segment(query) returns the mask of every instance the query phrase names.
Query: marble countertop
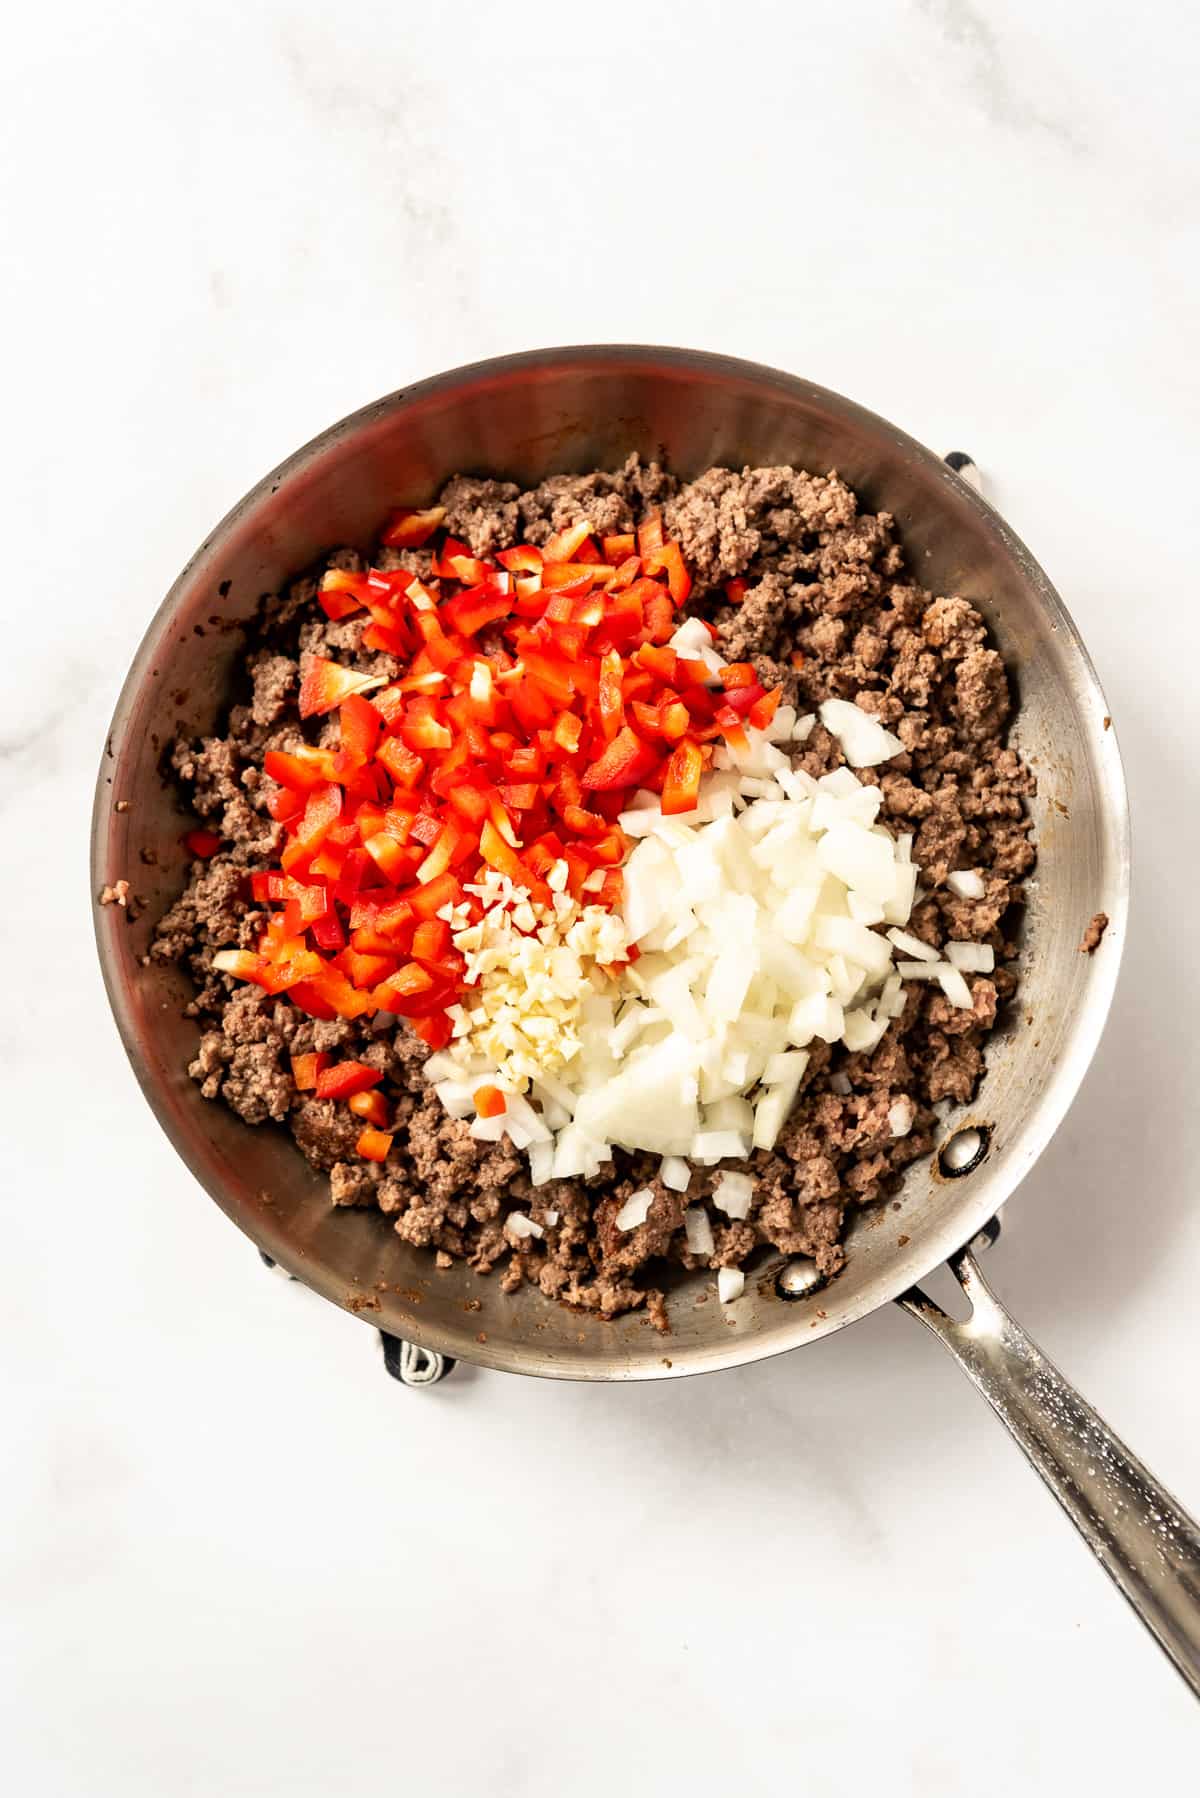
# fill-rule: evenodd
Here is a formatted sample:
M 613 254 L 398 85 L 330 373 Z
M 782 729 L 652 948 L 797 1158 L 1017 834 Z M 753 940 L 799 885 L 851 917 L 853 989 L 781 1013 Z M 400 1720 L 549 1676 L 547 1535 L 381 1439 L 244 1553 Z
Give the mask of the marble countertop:
M 204 532 L 267 468 L 340 414 L 424 374 L 507 349 L 593 340 L 687 343 L 773 362 L 855 396 L 938 448 L 965 447 L 1071 607 L 1100 667 L 1129 767 L 1138 865 L 1132 931 L 1112 1022 L 1078 1103 L 1011 1207 L 989 1272 L 1024 1323 L 1184 1501 L 1200 1505 L 1195 905 L 1197 592 L 1197 21 L 1179 2 L 1156 8 L 1152 30 L 1122 7 L 943 0 L 805 8 L 775 3 L 500 7 L 136 0 L 100 10 L 67 0 L 10 19 L 0 80 L 7 255 L 3 286 L 10 637 L 0 747 L 9 929 L 0 1047 L 5 1118 L 4 1476 L 0 1486 L 0 1741 L 21 1798 L 334 1792 L 378 1785 L 513 1798 L 629 1792 L 994 1795 L 1182 1788 L 1197 1745 L 1195 1706 L 964 1380 L 924 1334 L 893 1310 L 785 1360 L 668 1387 L 579 1389 L 472 1372 L 418 1395 L 385 1379 L 370 1332 L 302 1290 L 273 1279 L 186 1173 L 151 1119 L 118 1046 L 94 962 L 84 860 L 93 771 L 117 689 L 151 611 Z

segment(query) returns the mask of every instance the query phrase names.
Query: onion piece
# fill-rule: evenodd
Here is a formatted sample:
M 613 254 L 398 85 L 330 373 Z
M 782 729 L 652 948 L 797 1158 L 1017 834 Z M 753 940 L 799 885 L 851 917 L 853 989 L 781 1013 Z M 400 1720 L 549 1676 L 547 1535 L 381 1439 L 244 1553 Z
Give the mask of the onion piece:
M 514 1211 L 509 1214 L 505 1220 L 504 1230 L 519 1239 L 542 1238 L 544 1234 L 544 1227 L 526 1214 Z
M 668 1190 L 686 1192 L 690 1183 L 691 1170 L 687 1161 L 680 1157 L 667 1156 L 662 1158 L 659 1171 L 659 1180 Z
M 653 1201 L 653 1191 L 647 1187 L 632 1193 L 616 1214 L 614 1221 L 616 1228 L 624 1232 L 630 1232 L 645 1223 Z
M 960 870 L 950 872 L 947 876 L 946 883 L 950 891 L 958 897 L 970 900 L 984 899 L 986 888 L 982 877 L 977 870 Z
M 745 1283 L 745 1276 L 740 1268 L 729 1268 L 723 1267 L 718 1270 L 717 1284 L 719 1301 L 724 1304 L 732 1303 L 743 1294 Z
M 753 1199 L 753 1179 L 747 1174 L 722 1169 L 713 1184 L 712 1202 L 729 1216 L 739 1220 L 747 1218 Z
M 939 965 L 938 980 L 944 994 L 951 1005 L 959 1009 L 972 1010 L 974 1002 L 971 991 L 962 973 L 948 963 Z
M 715 1245 L 711 1224 L 706 1211 L 701 1206 L 694 1206 L 686 1209 L 684 1213 L 684 1223 L 687 1246 L 691 1253 L 700 1256 L 707 1256 L 713 1253 Z
M 994 949 L 989 945 L 962 941 L 949 941 L 945 946 L 945 956 L 952 966 L 965 973 L 978 973 L 989 974 L 994 971 L 995 963 Z

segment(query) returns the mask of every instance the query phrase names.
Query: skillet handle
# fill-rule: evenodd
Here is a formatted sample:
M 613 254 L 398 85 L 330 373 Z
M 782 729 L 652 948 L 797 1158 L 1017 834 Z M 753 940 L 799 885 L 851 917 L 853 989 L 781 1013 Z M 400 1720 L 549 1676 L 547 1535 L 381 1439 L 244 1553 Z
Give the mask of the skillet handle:
M 1200 1697 L 1200 1533 L 1195 1522 L 1112 1432 L 1010 1316 L 988 1286 L 970 1249 L 964 1249 L 948 1263 L 973 1308 L 967 1320 L 958 1323 L 916 1286 L 896 1301 L 936 1335 L 995 1411 L 1111 1577 L 1194 1692 Z

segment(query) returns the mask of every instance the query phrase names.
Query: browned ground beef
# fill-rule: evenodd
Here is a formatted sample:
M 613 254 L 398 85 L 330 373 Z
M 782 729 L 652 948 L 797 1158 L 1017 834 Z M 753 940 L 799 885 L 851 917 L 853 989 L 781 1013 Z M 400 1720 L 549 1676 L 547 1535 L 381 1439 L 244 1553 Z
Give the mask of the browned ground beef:
M 803 711 L 832 695 L 855 699 L 901 737 L 906 752 L 860 778 L 882 784 L 885 821 L 897 832 L 912 831 L 924 888 L 910 927 L 929 943 L 973 939 L 995 947 L 997 973 L 972 979 L 973 1011 L 957 1010 L 932 986 L 911 985 L 905 1010 L 873 1053 L 852 1055 L 815 1042 L 799 1100 L 775 1150 L 752 1155 L 756 1202 L 744 1223 L 710 1210 L 716 1251 L 702 1260 L 685 1249 L 683 1210 L 708 1198 L 717 1169 L 695 1169 L 686 1195 L 666 1190 L 655 1176 L 659 1158 L 616 1150 L 612 1167 L 594 1179 L 530 1187 L 523 1158 L 507 1146 L 479 1145 L 422 1084 L 423 1044 L 396 1020 L 313 1022 L 286 1002 L 211 972 L 211 953 L 232 943 L 250 944 L 263 917 L 246 898 L 246 873 L 275 859 L 281 832 L 265 809 L 273 785 L 260 770 L 265 749 L 292 745 L 305 734 L 297 712 L 298 656 L 312 650 L 398 673 L 390 657 L 360 654 L 361 618 L 330 624 L 313 602 L 318 568 L 266 603 L 245 657 L 243 690 L 221 737 L 175 744 L 171 763 L 194 808 L 230 845 L 209 862 L 194 864 L 186 892 L 161 922 L 152 953 L 190 968 L 201 1035 L 191 1075 L 251 1123 L 284 1122 L 311 1163 L 329 1173 L 333 1204 L 377 1206 L 405 1241 L 485 1271 L 500 1266 L 506 1291 L 532 1280 L 547 1294 L 607 1316 L 642 1305 L 665 1328 L 661 1282 L 668 1264 L 737 1266 L 762 1244 L 812 1258 L 825 1276 L 839 1271 L 847 1211 L 893 1191 L 902 1168 L 931 1148 L 934 1103 L 971 1098 L 983 1069 L 982 1042 L 1015 989 L 1013 921 L 1034 856 L 1024 802 L 1036 782 L 1004 737 L 1011 704 L 1005 669 L 976 610 L 963 598 L 931 595 L 907 573 L 890 516 L 860 513 L 854 493 L 840 479 L 781 468 L 710 469 L 690 484 L 633 457 L 620 472 L 551 477 L 529 493 L 502 481 L 456 476 L 443 491 L 448 528 L 484 556 L 513 541 L 544 542 L 550 532 L 585 515 L 600 534 L 630 530 L 649 507 L 659 504 L 696 577 L 692 606 L 715 623 L 728 658 L 749 659 Z M 360 1122 L 343 1106 L 295 1093 L 287 1057 L 312 1049 L 338 1049 L 379 1067 L 396 1120 L 393 1150 L 383 1166 L 358 1161 L 352 1149 Z M 813 776 L 842 765 L 839 745 L 818 723 L 796 761 Z M 559 1216 L 542 1239 L 510 1240 L 502 1224 L 513 1206 Z M 625 1234 L 613 1222 L 626 1196 L 649 1184 L 655 1198 L 644 1226 Z M 968 866 L 983 870 L 985 896 L 966 901 L 947 890 L 947 873 Z M 887 1111 L 904 1094 L 918 1107 L 912 1133 L 893 1137 Z M 382 550 L 375 562 L 430 572 L 427 552 Z M 726 604 L 721 584 L 738 575 L 749 583 L 741 605 Z M 359 551 L 341 549 L 322 565 L 361 566 Z

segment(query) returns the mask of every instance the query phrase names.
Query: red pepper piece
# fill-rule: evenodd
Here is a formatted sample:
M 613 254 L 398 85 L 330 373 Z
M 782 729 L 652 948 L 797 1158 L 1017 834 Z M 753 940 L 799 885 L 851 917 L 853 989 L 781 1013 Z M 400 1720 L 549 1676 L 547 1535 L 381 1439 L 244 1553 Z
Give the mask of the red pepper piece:
M 420 547 L 432 536 L 443 522 L 445 517 L 445 507 L 433 507 L 421 510 L 405 509 L 394 512 L 388 520 L 381 534 L 381 542 L 390 547 Z
M 541 571 L 543 564 L 543 553 L 534 546 L 522 545 L 499 551 L 497 559 L 506 570 L 515 574 L 535 574 Z
M 303 718 L 330 712 L 353 693 L 359 693 L 385 684 L 385 677 L 372 675 L 350 669 L 319 656 L 312 656 L 307 661 L 300 688 L 299 711 Z
M 351 945 L 340 952 L 336 959 L 336 964 L 357 989 L 372 989 L 396 970 L 398 963 L 395 954 L 367 951 Z
M 631 554 L 617 566 L 613 579 L 608 584 L 608 592 L 615 593 L 627 588 L 638 580 L 642 573 L 642 565 L 641 558 L 635 554 Z
M 772 721 L 781 701 L 783 690 L 781 686 L 777 686 L 756 700 L 749 712 L 749 721 L 756 729 L 766 730 Z
M 218 951 L 212 958 L 212 968 L 237 978 L 262 984 L 268 967 L 267 958 L 260 954 L 245 950 L 235 950 Z
M 390 1120 L 390 1111 L 385 1098 L 377 1089 L 351 1095 L 348 1101 L 348 1108 L 352 1113 L 379 1130 L 385 1130 Z
M 757 672 L 753 664 L 749 662 L 731 663 L 726 664 L 721 671 L 720 677 L 722 685 L 726 690 L 759 685 Z
M 637 529 L 637 542 L 639 555 L 644 558 L 650 554 L 662 548 L 664 541 L 662 513 L 660 509 L 653 509 Z
M 610 649 L 601 657 L 598 691 L 598 702 L 601 728 L 605 741 L 611 741 L 624 725 L 624 711 L 622 689 L 624 666 L 620 654 L 614 649 Z
M 397 883 L 406 879 L 413 871 L 418 859 L 413 852 L 397 842 L 395 838 L 385 831 L 379 831 L 364 842 L 364 848 L 379 869 L 390 882 Z
M 543 546 L 543 560 L 545 564 L 568 563 L 572 561 L 576 553 L 591 534 L 592 527 L 589 521 L 582 520 L 553 534 Z
M 268 750 L 264 757 L 264 770 L 270 778 L 289 790 L 305 794 L 334 778 L 334 756 L 332 752 L 305 747 L 291 752 Z
M 572 755 L 578 752 L 582 731 L 582 721 L 571 712 L 563 712 L 556 719 L 552 735 L 554 743 L 566 753 Z M 508 764 L 509 771 L 516 773 L 524 770 L 517 767 L 518 758 L 515 754 Z M 531 767 L 530 772 L 540 775 L 545 769 Z
M 315 1089 L 318 1074 L 330 1064 L 331 1057 L 326 1052 L 311 1052 L 291 1057 L 291 1069 L 294 1083 L 298 1091 L 311 1091 Z
M 452 1021 L 443 1010 L 424 1017 L 409 1019 L 410 1025 L 414 1032 L 434 1051 L 445 1048 L 452 1039 L 453 1031 Z
M 488 1118 L 504 1115 L 507 1108 L 505 1094 L 493 1085 L 484 1085 L 475 1090 L 473 1097 L 477 1117 Z
M 744 599 L 748 586 L 747 581 L 741 577 L 737 577 L 724 583 L 724 593 L 730 604 L 740 604 Z
M 380 1070 L 354 1060 L 347 1060 L 318 1072 L 316 1079 L 316 1091 L 319 1098 L 336 1100 L 348 1098 L 354 1093 L 365 1091 L 379 1084 L 382 1077 Z
M 668 764 L 661 799 L 663 815 L 671 815 L 689 812 L 697 808 L 703 764 L 703 757 L 699 746 L 693 740 L 685 738 L 675 747 Z
M 450 730 L 435 717 L 431 715 L 413 717 L 409 716 L 400 727 L 400 737 L 408 748 L 415 751 L 447 750 L 452 747 L 453 739 Z
M 749 749 L 749 742 L 738 713 L 726 703 L 717 710 L 715 720 L 728 744 L 741 753 L 747 753 Z
M 517 785 L 505 785 L 500 788 L 500 797 L 506 807 L 510 811 L 526 812 L 532 810 L 537 803 L 540 796 L 538 785 L 534 783 L 525 783 Z
M 752 686 L 732 688 L 725 695 L 724 709 L 729 709 L 741 716 L 748 714 L 756 702 L 763 697 L 764 691 L 760 684 L 756 681 Z
M 411 889 L 405 896 L 415 915 L 421 919 L 432 917 L 447 905 L 456 905 L 462 902 L 464 896 L 462 886 L 458 879 L 451 873 L 444 874 L 423 886 Z M 485 830 L 491 827 L 485 824 Z
M 633 533 L 602 536 L 601 546 L 605 562 L 618 566 L 636 553 L 636 540 Z
M 312 926 L 313 938 L 319 949 L 329 953 L 335 953 L 345 946 L 345 931 L 335 910 L 330 908 L 324 916 L 315 920 Z
M 598 759 L 585 770 L 581 781 L 586 788 L 602 790 L 635 785 L 655 766 L 658 759 L 653 749 L 636 735 L 628 726 L 624 726 Z
M 334 760 L 334 767 L 338 777 L 352 774 L 367 763 L 373 757 L 383 725 L 382 717 L 372 704 L 360 694 L 354 692 L 340 705 L 339 712 L 341 747 Z
M 414 1009 L 419 1006 L 422 996 L 432 992 L 434 984 L 432 975 L 415 962 L 408 962 L 373 991 L 371 1001 L 375 1009 L 387 1010 L 397 1015 L 411 1015 Z
M 223 839 L 212 831 L 202 828 L 194 828 L 185 833 L 182 841 L 193 856 L 202 859 L 209 859 L 220 849 Z
M 356 1151 L 362 1158 L 381 1163 L 386 1160 L 393 1144 L 393 1136 L 368 1125 L 361 1132 L 356 1142 Z
M 679 544 L 672 539 L 648 554 L 643 550 L 645 570 L 648 575 L 654 575 L 660 572 L 666 572 L 671 598 L 676 607 L 683 607 L 692 591 L 692 581 L 685 564 Z

